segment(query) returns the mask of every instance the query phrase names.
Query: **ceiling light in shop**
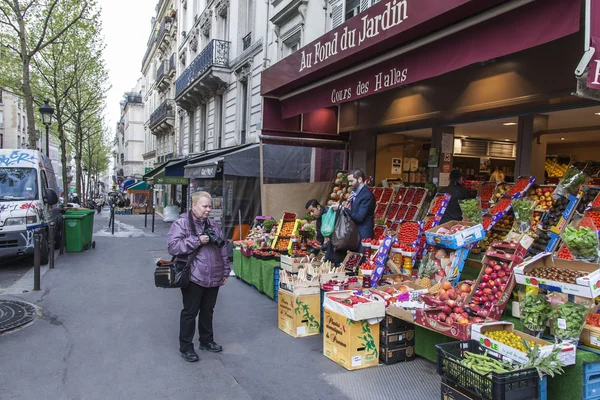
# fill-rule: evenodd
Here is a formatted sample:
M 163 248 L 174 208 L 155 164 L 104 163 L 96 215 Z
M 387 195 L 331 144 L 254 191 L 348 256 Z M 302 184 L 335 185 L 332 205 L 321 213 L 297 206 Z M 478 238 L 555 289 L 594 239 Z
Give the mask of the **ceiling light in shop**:
M 508 123 L 503 123 L 504 126 L 513 126 L 518 124 L 515 122 L 506 122 Z
M 559 139 L 562 141 L 566 140 L 565 139 L 564 137 Z
M 597 112 L 594 114 L 600 116 L 600 112 Z
M 511 140 L 509 139 L 503 139 L 508 142 Z

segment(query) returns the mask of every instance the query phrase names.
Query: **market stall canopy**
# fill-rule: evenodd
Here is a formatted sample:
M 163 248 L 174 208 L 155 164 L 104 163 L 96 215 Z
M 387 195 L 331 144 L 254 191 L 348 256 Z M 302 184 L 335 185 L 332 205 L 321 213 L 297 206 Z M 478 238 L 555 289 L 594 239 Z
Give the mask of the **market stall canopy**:
M 485 10 L 480 7 L 478 15 L 469 17 L 456 24 L 408 43 L 398 29 L 402 31 L 407 27 L 417 29 L 423 24 L 429 26 L 432 12 L 439 17 L 445 13 L 454 15 L 456 10 L 476 2 L 453 0 L 444 2 L 432 1 L 410 1 L 411 8 L 404 5 L 404 21 L 392 29 L 379 31 L 371 37 L 368 32 L 375 32 L 366 25 L 383 23 L 385 14 L 389 9 L 408 2 L 396 2 L 389 0 L 375 4 L 369 11 L 349 20 L 343 25 L 264 71 L 261 86 L 262 94 L 279 99 L 281 107 L 281 118 L 285 119 L 316 110 L 349 102 L 371 95 L 445 74 L 475 63 L 488 61 L 547 43 L 579 31 L 581 0 L 547 0 L 540 2 L 513 1 Z M 391 35 L 397 47 L 377 56 L 353 64 L 351 55 L 364 46 L 375 47 L 372 42 L 383 37 L 386 41 Z M 311 69 L 334 63 L 326 59 L 336 59 L 337 68 L 334 74 L 320 81 L 303 82 L 302 73 L 309 77 Z M 350 40 L 344 29 L 351 31 L 350 35 L 356 34 L 356 50 L 342 50 L 343 40 Z M 304 66 L 309 62 L 317 66 Z M 361 34 L 364 38 L 363 45 L 360 40 Z
M 152 178 L 160 173 L 169 162 L 170 161 L 168 161 L 158 165 L 157 167 L 148 172 L 144 174 L 142 179 L 147 182 L 150 182 L 151 185 Z
M 131 186 L 135 184 L 136 183 L 135 179 L 128 179 L 124 181 L 122 185 L 123 189 L 126 189 Z
M 141 181 L 127 188 L 128 193 L 140 192 L 144 192 L 151 191 L 151 189 L 148 184 L 144 181 Z

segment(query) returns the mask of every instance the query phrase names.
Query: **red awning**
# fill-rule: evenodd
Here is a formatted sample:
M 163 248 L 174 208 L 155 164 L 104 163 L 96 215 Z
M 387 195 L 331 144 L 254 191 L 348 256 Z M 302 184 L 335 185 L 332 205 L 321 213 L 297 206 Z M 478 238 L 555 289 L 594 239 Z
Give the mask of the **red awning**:
M 577 32 L 580 25 L 580 0 L 545 0 L 541 2 L 534 2 L 419 48 L 386 60 L 330 82 L 324 83 L 281 100 L 281 117 L 286 118 L 319 109 L 351 101 L 453 71 L 474 63 L 486 61 L 514 53 L 546 43 Z

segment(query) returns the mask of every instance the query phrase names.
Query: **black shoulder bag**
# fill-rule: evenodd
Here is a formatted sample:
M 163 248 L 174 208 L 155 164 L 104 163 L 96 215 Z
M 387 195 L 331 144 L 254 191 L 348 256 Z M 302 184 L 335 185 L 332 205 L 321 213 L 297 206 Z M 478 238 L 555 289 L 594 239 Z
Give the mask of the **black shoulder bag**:
M 190 281 L 189 276 L 189 267 L 198 253 L 201 247 L 201 244 L 191 253 L 186 263 L 178 262 L 175 261 L 176 257 L 175 255 L 169 263 L 169 261 L 159 260 L 156 264 L 156 268 L 154 273 L 155 283 L 156 287 L 167 288 L 184 288 L 188 286 Z M 191 229 L 193 235 L 196 236 L 197 234 L 191 211 L 190 211 L 188 216 Z

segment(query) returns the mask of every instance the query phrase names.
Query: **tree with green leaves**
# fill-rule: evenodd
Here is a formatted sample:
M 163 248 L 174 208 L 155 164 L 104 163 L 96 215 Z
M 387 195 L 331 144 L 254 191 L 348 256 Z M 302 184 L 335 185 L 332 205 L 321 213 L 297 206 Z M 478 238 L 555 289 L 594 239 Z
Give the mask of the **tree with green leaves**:
M 18 92 L 22 92 L 24 96 L 28 125 L 29 148 L 36 148 L 34 101 L 30 68 L 32 61 L 38 53 L 57 41 L 77 23 L 84 15 L 89 6 L 90 0 L 0 0 L 0 44 L 7 59 L 13 61 L 18 60 L 21 72 L 20 82 L 4 82 L 3 84 L 13 88 Z M 52 17 L 60 6 L 72 9 L 67 19 Z M 49 29 L 52 23 L 54 28 Z

